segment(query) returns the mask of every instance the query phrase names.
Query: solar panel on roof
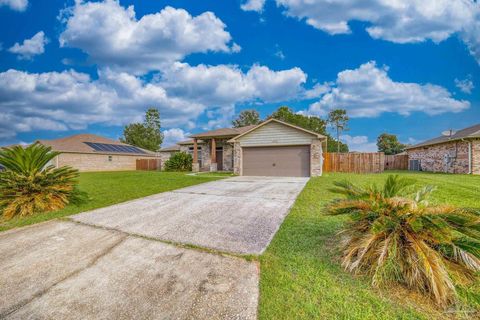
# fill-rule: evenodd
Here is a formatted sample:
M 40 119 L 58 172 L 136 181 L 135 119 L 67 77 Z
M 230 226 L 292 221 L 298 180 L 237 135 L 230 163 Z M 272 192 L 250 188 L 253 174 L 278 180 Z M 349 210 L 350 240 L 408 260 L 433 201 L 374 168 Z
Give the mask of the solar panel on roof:
M 87 142 L 83 142 L 92 148 L 96 151 L 105 151 L 119 153 L 130 153 L 145 154 L 147 153 L 137 147 L 120 145 L 109 144 L 99 143 Z

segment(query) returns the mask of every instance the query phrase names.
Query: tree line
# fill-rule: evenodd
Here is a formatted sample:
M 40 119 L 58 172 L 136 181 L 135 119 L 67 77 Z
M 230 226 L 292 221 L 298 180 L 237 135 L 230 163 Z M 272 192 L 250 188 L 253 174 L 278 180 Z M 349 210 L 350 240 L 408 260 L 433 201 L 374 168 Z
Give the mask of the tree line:
M 342 142 L 340 138 L 342 132 L 349 130 L 348 126 L 349 118 L 345 109 L 340 109 L 331 110 L 325 119 L 316 116 L 306 115 L 295 113 L 292 109 L 287 106 L 282 106 L 262 120 L 258 111 L 252 109 L 241 111 L 238 115 L 232 122 L 233 127 L 237 128 L 252 125 L 258 125 L 264 121 L 272 118 L 295 125 L 327 137 L 327 152 L 349 152 L 348 145 Z M 145 117 L 143 122 L 137 122 L 125 126 L 121 142 L 140 147 L 154 152 L 159 150 L 164 138 L 161 129 L 160 113 L 157 109 L 151 108 L 146 111 Z M 407 145 L 400 143 L 396 135 L 384 133 L 377 138 L 377 143 L 378 151 L 383 152 L 388 155 L 400 153 L 404 151 Z M 328 126 L 333 129 L 335 136 L 334 138 L 327 130 Z

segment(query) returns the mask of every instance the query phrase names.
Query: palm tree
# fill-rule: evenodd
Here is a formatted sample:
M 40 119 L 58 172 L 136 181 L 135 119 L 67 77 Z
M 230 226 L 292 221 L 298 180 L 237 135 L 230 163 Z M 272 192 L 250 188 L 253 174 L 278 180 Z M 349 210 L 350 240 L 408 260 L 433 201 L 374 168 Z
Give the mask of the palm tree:
M 2 148 L 0 151 L 0 163 L 5 169 L 0 175 L 0 209 L 3 213 L 4 219 L 10 219 L 16 216 L 25 216 L 40 212 L 56 210 L 63 208 L 70 200 L 75 192 L 78 174 L 78 170 L 68 167 L 56 168 L 48 163 L 60 153 L 52 152 L 50 147 L 35 143 L 25 148 L 18 146 L 10 148 Z
M 469 279 L 474 280 L 480 268 L 480 213 L 474 210 L 460 209 L 446 205 L 432 205 L 427 200 L 434 187 L 426 186 L 407 197 L 407 192 L 414 182 L 390 175 L 382 188 L 375 186 L 362 188 L 345 181 L 335 183 L 335 188 L 331 191 L 345 195 L 347 199 L 335 200 L 327 207 L 330 214 L 348 214 L 351 218 L 347 228 L 344 232 L 346 236 L 343 253 L 342 264 L 346 270 L 356 273 L 361 272 L 372 276 L 373 286 L 391 282 L 397 282 L 407 287 L 429 295 L 441 306 L 446 306 L 456 301 L 456 285 Z

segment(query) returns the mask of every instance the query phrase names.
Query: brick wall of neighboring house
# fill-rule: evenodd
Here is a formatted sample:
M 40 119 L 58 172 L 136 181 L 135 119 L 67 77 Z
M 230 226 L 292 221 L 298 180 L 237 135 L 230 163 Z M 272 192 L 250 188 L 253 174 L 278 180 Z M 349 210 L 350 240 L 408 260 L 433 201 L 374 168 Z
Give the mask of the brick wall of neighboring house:
M 63 153 L 52 160 L 52 164 L 59 167 L 67 165 L 77 169 L 82 172 L 89 171 L 113 171 L 132 170 L 136 170 L 136 159 L 141 159 L 141 156 L 116 155 L 98 154 L 76 153 Z
M 477 139 L 472 141 L 472 173 L 475 174 L 479 174 L 480 176 L 480 139 Z
M 412 149 L 408 150 L 409 160 L 420 160 L 422 171 L 457 173 L 468 173 L 469 168 L 468 151 L 468 141 L 453 141 L 445 143 Z M 480 149 L 479 142 L 475 140 L 472 149 L 472 154 L 475 158 L 477 153 L 474 149 Z M 474 160 L 472 168 L 479 165 L 478 161 Z M 447 156 L 448 156 L 450 160 L 449 162 Z

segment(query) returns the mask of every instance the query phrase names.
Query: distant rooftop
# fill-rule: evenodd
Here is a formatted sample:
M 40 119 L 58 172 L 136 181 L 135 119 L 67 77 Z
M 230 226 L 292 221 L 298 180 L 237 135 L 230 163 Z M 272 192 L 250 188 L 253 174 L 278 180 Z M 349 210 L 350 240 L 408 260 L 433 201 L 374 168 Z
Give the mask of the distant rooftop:
M 38 142 L 46 146 L 50 146 L 53 151 L 79 153 L 101 153 L 129 155 L 134 155 L 151 156 L 155 155 L 153 152 L 126 144 L 115 140 L 92 134 L 78 134 L 58 139 L 48 140 L 38 140 Z
M 237 128 L 221 128 L 196 134 L 189 136 L 192 138 L 199 138 L 222 137 L 229 138 L 234 137 L 243 133 L 257 126 L 258 125 L 248 125 L 250 126 L 246 126 Z
M 460 130 L 454 134 L 450 137 L 446 136 L 440 136 L 420 143 L 409 147 L 406 149 L 411 149 L 421 147 L 432 145 L 439 144 L 447 142 L 452 141 L 471 138 L 480 138 L 480 124 L 476 124 L 476 125 Z

